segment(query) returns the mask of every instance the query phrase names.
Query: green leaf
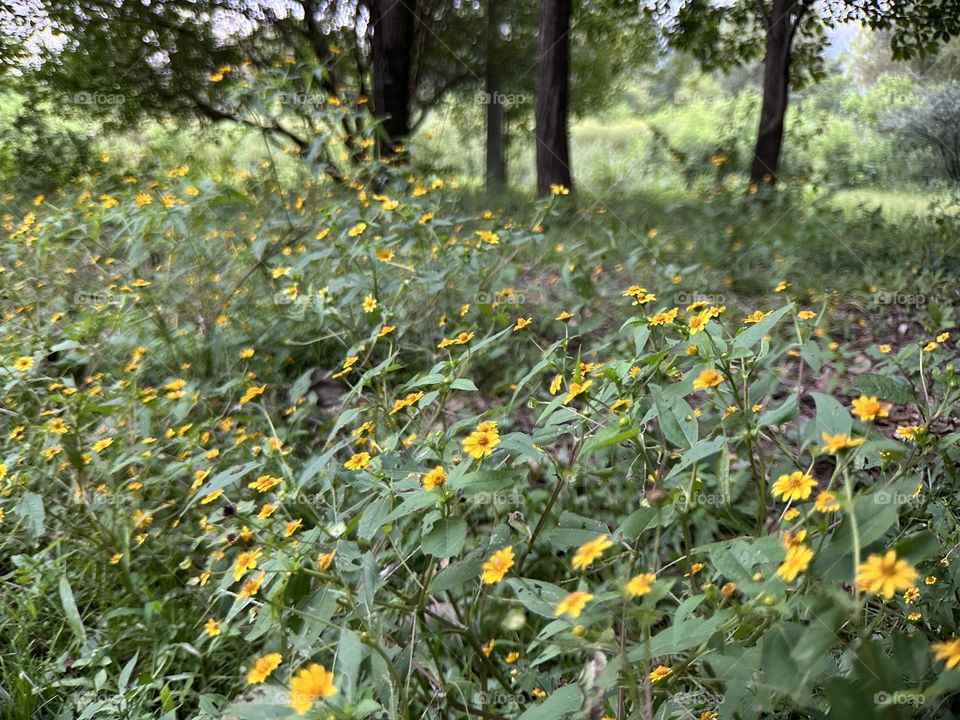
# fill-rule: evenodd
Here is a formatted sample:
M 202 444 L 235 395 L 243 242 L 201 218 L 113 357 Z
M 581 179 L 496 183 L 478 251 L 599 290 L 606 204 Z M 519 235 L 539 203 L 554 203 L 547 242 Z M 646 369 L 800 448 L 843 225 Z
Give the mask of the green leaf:
M 467 532 L 467 524 L 461 516 L 438 519 L 428 533 L 422 536 L 421 545 L 423 552 L 438 558 L 447 558 L 459 555 L 463 548 Z
M 849 435 L 852 428 L 852 418 L 848 410 L 832 396 L 817 392 L 812 392 L 811 395 L 814 399 L 816 407 L 816 416 L 817 442 L 822 431 L 833 435 L 841 433 Z
M 580 710 L 583 704 L 583 695 L 577 684 L 570 684 L 562 687 L 552 693 L 544 702 L 532 706 L 519 716 L 518 720 L 560 720 Z
M 392 508 L 391 498 L 385 497 L 380 497 L 372 501 L 364 510 L 361 516 L 357 529 L 357 536 L 362 539 L 368 539 L 372 538 L 379 528 L 385 524 Z
M 594 436 L 583 448 L 582 455 L 584 456 L 601 449 L 637 437 L 639 430 L 635 427 L 620 431 L 618 426 L 613 426 Z
M 86 633 L 75 599 L 70 583 L 65 575 L 61 575 L 59 583 L 59 594 L 61 602 L 67 621 L 80 643 L 84 644 L 87 639 Z
M 45 530 L 45 513 L 43 500 L 40 495 L 32 492 L 27 492 L 23 496 L 17 506 L 16 511 L 18 515 L 22 516 L 25 527 L 33 538 L 37 538 L 43 534 Z
M 430 590 L 434 595 L 449 590 L 457 590 L 468 582 L 477 581 L 481 573 L 482 560 L 468 560 L 457 563 L 453 563 L 436 575 L 430 585 Z
M 684 448 L 690 448 L 696 441 L 698 433 L 697 423 L 693 412 L 682 398 L 676 397 L 669 399 L 661 388 L 656 385 L 650 385 L 659 424 L 665 438 L 674 445 Z
M 883 375 L 873 373 L 869 373 L 855 377 L 853 384 L 863 395 L 875 396 L 879 399 L 901 404 L 916 403 L 916 398 L 909 387 Z
M 792 303 L 780 309 L 772 312 L 759 322 L 749 326 L 735 337 L 732 344 L 732 349 L 747 349 L 751 347 L 769 333 L 781 318 L 793 309 L 794 305 Z

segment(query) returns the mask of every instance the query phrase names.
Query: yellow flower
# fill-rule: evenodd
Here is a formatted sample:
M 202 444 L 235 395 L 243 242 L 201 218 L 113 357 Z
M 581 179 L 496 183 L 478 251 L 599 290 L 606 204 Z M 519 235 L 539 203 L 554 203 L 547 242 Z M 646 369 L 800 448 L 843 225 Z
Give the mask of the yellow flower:
M 33 366 L 34 362 L 33 358 L 29 356 L 21 356 L 14 361 L 13 368 L 22 373 L 27 371 Z
M 711 318 L 711 314 L 708 310 L 704 310 L 695 315 L 692 315 L 688 320 L 688 332 L 691 337 L 702 330 L 704 330 Z
M 918 600 L 920 596 L 920 591 L 918 587 L 914 586 L 906 590 L 903 595 L 904 602 L 909 605 L 912 604 Z
M 944 642 L 934 643 L 930 646 L 934 651 L 936 660 L 944 660 L 947 669 L 951 669 L 960 664 L 960 637 Z
M 224 494 L 223 488 L 220 488 L 211 492 L 206 495 L 201 499 L 200 504 L 208 504 L 214 501 Z
M 627 593 L 633 597 L 639 597 L 649 593 L 656 578 L 655 573 L 642 573 L 635 576 L 627 583 L 626 588 Z
M 290 521 L 285 524 L 284 531 L 284 537 L 289 537 L 293 535 L 302 526 L 303 520 L 298 518 L 297 520 Z
M 213 618 L 209 618 L 206 622 L 204 626 L 204 630 L 209 637 L 213 637 L 218 636 L 221 632 L 220 622 Z
M 531 324 L 533 318 L 523 318 L 521 317 L 517 319 L 515 324 L 513 328 L 513 332 L 517 332 L 525 328 Z
M 333 684 L 333 673 L 328 671 L 322 666 L 312 662 L 308 667 L 300 669 L 296 675 L 290 680 L 290 705 L 299 716 L 307 713 L 317 699 L 333 696 L 337 693 L 337 689 Z
M 629 408 L 632 404 L 632 400 L 628 398 L 620 398 L 610 405 L 610 412 L 617 413 L 621 411 L 621 410 Z
M 800 512 L 796 507 L 791 507 L 783 513 L 783 521 L 790 522 L 800 516 Z
M 364 451 L 355 454 L 348 460 L 344 463 L 344 467 L 351 470 L 356 470 L 365 469 L 369 464 L 371 457 L 369 453 Z
M 757 310 L 748 316 L 744 318 L 744 324 L 753 324 L 759 322 L 764 319 L 768 313 L 764 313 L 762 310 Z
M 578 548 L 572 560 L 572 565 L 575 570 L 582 570 L 587 568 L 596 560 L 602 556 L 603 552 L 614 544 L 606 535 L 601 535 L 596 538 L 584 544 Z
M 446 472 L 442 466 L 437 466 L 425 474 L 422 479 L 422 484 L 425 490 L 430 491 L 446 482 L 448 478 Z
M 911 612 L 907 617 L 908 620 L 912 622 L 918 622 L 922 617 L 921 613 L 917 612 Z
M 844 433 L 840 433 L 832 435 L 824 431 L 821 436 L 825 444 L 823 451 L 828 454 L 835 454 L 843 449 L 857 447 L 865 442 L 865 438 L 852 438 Z
M 352 238 L 361 235 L 367 228 L 367 224 L 364 222 L 360 222 L 348 229 L 348 236 Z
M 654 326 L 663 326 L 674 322 L 678 313 L 678 308 L 675 307 L 668 311 L 660 311 L 650 318 L 649 325 Z
M 905 426 L 900 426 L 897 428 L 895 433 L 897 437 L 905 440 L 909 440 L 913 441 L 917 439 L 917 436 L 923 433 L 923 427 L 916 425 L 907 425 Z
M 497 233 L 490 231 L 484 230 L 474 232 L 483 242 L 490 244 L 499 244 L 499 237 Z
M 562 375 L 557 373 L 551 382 L 549 387 L 549 391 L 551 395 L 555 395 L 561 389 L 562 385 Z
M 518 660 L 520 656 L 519 652 L 513 651 L 508 653 L 504 660 L 506 664 L 513 664 Z
M 916 570 L 904 559 L 898 559 L 895 550 L 890 549 L 884 555 L 872 554 L 859 566 L 856 581 L 862 590 L 882 595 L 886 599 L 890 599 L 899 591 L 908 589 L 913 586 L 918 574 Z
M 253 665 L 248 672 L 246 680 L 248 684 L 258 684 L 264 682 L 267 677 L 282 663 L 282 656 L 278 653 L 270 653 L 255 660 Z
M 365 313 L 369 313 L 373 312 L 376 308 L 378 304 L 377 300 L 371 295 L 366 295 L 362 303 L 362 308 Z
M 336 549 L 333 550 L 326 553 L 319 554 L 317 558 L 317 564 L 320 570 L 324 571 L 328 569 L 336 555 Z
M 778 282 L 773 291 L 776 293 L 784 292 L 783 291 L 790 287 L 790 282 L 783 280 Z
M 798 313 L 798 318 L 802 320 L 807 320 L 812 319 L 816 317 L 816 313 L 812 311 L 808 310 L 803 310 Z
M 772 490 L 773 497 L 782 497 L 785 501 L 802 500 L 809 498 L 812 489 L 817 486 L 817 481 L 813 479 L 810 475 L 801 471 L 795 471 L 787 475 L 788 474 L 781 475 L 773 485 Z
M 892 351 L 892 347 L 888 344 L 881 344 L 878 348 L 879 352 L 883 354 L 887 354 L 891 352 Z
M 592 384 L 592 380 L 587 380 L 581 383 L 575 382 L 570 385 L 568 392 L 564 399 L 564 404 L 567 404 L 579 395 L 586 391 Z
M 649 672 L 649 678 L 651 682 L 657 682 L 662 679 L 668 676 L 672 673 L 672 670 L 668 667 L 662 665 L 658 665 L 650 674 Z
M 383 325 L 378 333 L 378 338 L 384 337 L 388 335 L 396 330 L 397 326 L 393 325 Z
M 92 446 L 92 450 L 98 453 L 111 445 L 113 441 L 113 438 L 108 437 L 95 442 Z
M 936 584 L 937 580 L 938 579 L 934 576 L 928 576 L 924 578 L 924 584 L 930 586 Z
M 715 387 L 719 385 L 723 382 L 723 376 L 712 368 L 707 368 L 700 372 L 698 376 L 693 382 L 693 389 L 703 389 Z
M 255 353 L 254 348 L 246 348 L 241 350 L 238 354 L 241 359 L 248 359 L 252 357 Z
M 806 570 L 813 555 L 813 551 L 809 548 L 803 545 L 798 545 L 789 548 L 784 561 L 778 568 L 776 573 L 787 582 L 792 582 L 796 578 L 798 574 Z
M 840 509 L 840 505 L 836 498 L 835 494 L 829 491 L 821 491 L 818 495 L 815 501 L 815 509 L 819 512 L 823 513 L 834 512 Z
M 235 561 L 233 573 L 234 581 L 238 581 L 250 570 L 257 568 L 257 560 L 262 556 L 262 551 L 257 549 L 239 553 Z
M 557 617 L 566 615 L 571 618 L 579 617 L 587 602 L 595 597 L 589 593 L 578 591 L 574 591 L 565 596 L 555 607 L 554 614 Z
M 407 407 L 408 407 L 419 401 L 425 394 L 421 391 L 409 393 L 403 398 L 395 401 L 390 413 L 392 415 Z
M 260 493 L 266 492 L 282 482 L 282 478 L 269 475 L 261 475 L 247 485 L 249 487 L 256 490 Z
M 561 184 L 550 183 L 550 187 L 551 193 L 555 196 L 564 196 L 569 194 L 569 189 Z
M 852 406 L 853 413 L 858 416 L 860 420 L 865 422 L 880 417 L 888 417 L 889 405 L 885 404 L 879 402 L 876 396 L 863 396 L 863 395 L 853 401 Z
M 563 311 L 557 315 L 554 319 L 558 321 L 565 321 L 570 319 L 574 317 L 574 315 L 567 311 Z
M 266 385 L 254 386 L 249 387 L 239 401 L 240 404 L 244 404 L 252 400 L 262 394 L 266 389 Z
M 462 441 L 462 446 L 465 452 L 475 459 L 481 459 L 491 454 L 493 450 L 500 442 L 499 435 L 495 427 L 493 429 L 483 428 L 479 427 Z
M 245 581 L 238 595 L 239 598 L 246 598 L 251 597 L 257 593 L 265 576 L 265 571 L 261 570 L 258 575 Z
M 633 298 L 633 305 L 642 305 L 656 300 L 656 296 L 640 286 L 633 285 L 623 292 L 623 296 Z
M 514 557 L 512 546 L 506 546 L 492 554 L 482 565 L 481 582 L 484 584 L 494 584 L 501 581 L 509 570 L 514 564 Z

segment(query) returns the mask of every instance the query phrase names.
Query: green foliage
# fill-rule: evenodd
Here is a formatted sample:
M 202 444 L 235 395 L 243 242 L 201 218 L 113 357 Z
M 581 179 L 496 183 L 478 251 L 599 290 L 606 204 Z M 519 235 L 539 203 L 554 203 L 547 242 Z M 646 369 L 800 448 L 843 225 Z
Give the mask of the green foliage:
M 940 236 L 956 231 L 956 218 L 888 224 L 872 216 L 847 217 L 814 195 L 774 196 L 763 206 L 722 184 L 695 202 L 651 198 L 574 212 L 570 196 L 503 211 L 469 201 L 448 177 L 408 177 L 374 165 L 339 185 L 269 145 L 260 160 L 222 169 L 212 161 L 127 164 L 101 159 L 95 174 L 17 212 L 8 225 L 2 262 L 4 431 L 0 438 L 3 582 L 27 590 L 2 594 L 0 661 L 7 717 L 54 717 L 49 707 L 81 717 L 287 717 L 297 671 L 314 663 L 332 671 L 336 694 L 310 704 L 312 717 L 418 717 L 441 701 L 447 716 L 562 717 L 614 712 L 621 693 L 626 710 L 679 718 L 684 712 L 818 717 L 856 688 L 869 717 L 883 717 L 882 698 L 923 692 L 921 714 L 934 718 L 953 707 L 954 674 L 933 658 L 930 644 L 958 634 L 952 599 L 958 580 L 947 558 L 960 533 L 948 501 L 956 492 L 954 339 L 936 335 L 953 324 L 951 300 L 925 301 L 921 330 L 886 353 L 855 335 L 849 300 L 877 309 L 867 320 L 881 332 L 885 292 L 903 296 L 939 285 L 937 276 L 901 270 L 941 252 Z M 857 562 L 891 548 L 931 578 L 914 604 L 852 589 Z M 923 431 L 899 439 L 880 419 L 853 419 L 850 400 L 862 393 L 892 404 Z M 790 472 L 811 472 L 820 482 L 808 498 L 787 504 L 772 486 Z M 781 531 L 811 549 L 811 562 L 792 580 L 777 574 L 787 553 Z M 579 614 L 558 616 L 556 606 L 573 590 L 592 594 Z M 248 672 L 272 652 L 282 658 L 263 683 L 247 684 Z M 509 545 L 514 562 L 481 582 L 484 562 Z M 867 442 L 828 454 L 823 434 L 848 433 Z M 838 510 L 815 510 L 817 492 L 834 492 Z M 846 282 L 843 291 L 824 292 L 830 278 Z M 649 676 L 660 664 L 672 672 L 653 682 Z

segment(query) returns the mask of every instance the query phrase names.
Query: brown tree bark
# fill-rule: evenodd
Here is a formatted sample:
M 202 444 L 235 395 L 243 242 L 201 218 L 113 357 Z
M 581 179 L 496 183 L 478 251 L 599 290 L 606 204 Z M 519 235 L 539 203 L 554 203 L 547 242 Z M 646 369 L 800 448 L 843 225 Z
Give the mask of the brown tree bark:
M 371 47 L 373 82 L 373 107 L 375 116 L 381 121 L 381 135 L 378 144 L 381 156 L 395 155 L 395 148 L 404 142 L 410 133 L 410 104 L 412 55 L 414 42 L 416 0 L 370 0 Z
M 501 0 L 488 0 L 487 9 L 486 62 L 484 100 L 487 104 L 486 109 L 486 186 L 489 191 L 497 191 L 503 189 L 507 182 L 506 147 L 507 142 L 506 111 L 503 90 L 501 62 L 499 55 L 501 45 L 500 14 L 498 10 Z
M 772 10 L 766 17 L 766 48 L 764 61 L 763 96 L 761 113 L 750 177 L 752 183 L 777 182 L 784 132 L 785 116 L 788 107 L 791 57 L 791 48 L 796 26 L 800 22 L 803 5 L 791 0 L 774 0 Z
M 541 0 L 539 31 L 539 57 L 536 86 L 537 90 L 535 115 L 536 133 L 537 192 L 541 197 L 551 193 L 551 185 L 556 184 L 572 189 L 572 174 L 570 169 L 568 119 L 569 109 L 569 35 L 572 0 Z

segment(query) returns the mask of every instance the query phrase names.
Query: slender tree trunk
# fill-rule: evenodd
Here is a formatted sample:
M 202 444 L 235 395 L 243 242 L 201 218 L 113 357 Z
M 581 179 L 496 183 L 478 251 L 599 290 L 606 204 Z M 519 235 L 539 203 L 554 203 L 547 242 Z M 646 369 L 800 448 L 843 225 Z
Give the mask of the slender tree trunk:
M 540 7 L 539 40 L 539 56 L 535 120 L 536 124 L 536 147 L 537 189 L 540 196 L 548 195 L 554 183 L 572 189 L 572 177 L 570 167 L 568 129 L 569 97 L 569 35 L 572 0 L 541 0 Z
M 500 53 L 501 45 L 501 34 L 498 8 L 502 0 L 487 0 L 486 74 L 485 80 L 486 90 L 484 97 L 486 104 L 486 184 L 489 191 L 501 190 L 506 185 L 507 179 L 506 152 L 506 108 L 504 101 Z
M 373 78 L 373 102 L 374 114 L 381 122 L 381 135 L 378 144 L 381 155 L 389 156 L 395 153 L 395 147 L 403 142 L 410 134 L 410 110 L 411 70 L 415 23 L 415 0 L 371 0 L 370 7 L 372 35 L 371 42 Z
M 794 28 L 791 12 L 796 6 L 795 0 L 774 0 L 773 8 L 767 19 L 766 48 L 764 67 L 762 108 L 750 177 L 753 183 L 769 182 L 776 183 L 783 141 L 785 117 L 788 105 L 791 53 Z

